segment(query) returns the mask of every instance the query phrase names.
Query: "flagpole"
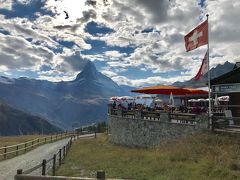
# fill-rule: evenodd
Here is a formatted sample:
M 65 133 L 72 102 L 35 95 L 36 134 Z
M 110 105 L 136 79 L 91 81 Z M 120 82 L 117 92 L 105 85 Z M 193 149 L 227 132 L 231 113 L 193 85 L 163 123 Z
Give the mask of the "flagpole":
M 208 20 L 209 14 L 207 14 L 206 17 L 207 17 L 208 29 L 208 36 L 207 51 L 208 52 L 207 55 L 208 62 L 207 60 L 208 68 L 208 86 L 209 94 L 208 92 L 209 100 L 209 122 L 210 126 L 212 126 L 211 115 L 212 117 L 211 106 L 211 90 L 210 77 L 211 79 L 210 74 L 210 67 L 209 52 L 209 25 Z

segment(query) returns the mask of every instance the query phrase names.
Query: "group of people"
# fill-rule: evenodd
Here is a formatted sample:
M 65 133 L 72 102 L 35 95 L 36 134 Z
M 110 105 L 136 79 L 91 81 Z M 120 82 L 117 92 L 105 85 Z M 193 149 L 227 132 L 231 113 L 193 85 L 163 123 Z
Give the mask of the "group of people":
M 198 114 L 205 113 L 207 112 L 207 108 L 202 107 L 198 106 L 192 107 L 193 108 L 188 108 L 188 107 L 184 105 L 180 105 L 179 107 L 173 107 L 169 105 L 166 103 L 164 103 L 160 105 L 156 103 L 152 102 L 149 106 L 142 104 L 138 104 L 134 102 L 124 103 L 118 103 L 120 102 L 113 101 L 111 105 L 112 107 L 112 109 L 131 110 L 139 110 L 152 111 L 156 111 L 161 110 L 159 111 L 173 112 L 175 111 L 183 113 L 189 113 Z
M 125 104 L 127 103 L 121 104 L 123 103 L 118 103 L 115 101 L 113 101 L 112 105 L 112 109 L 130 110 L 141 110 L 154 111 L 158 110 L 171 111 L 175 109 L 175 107 L 172 107 L 165 103 L 164 103 L 161 105 L 158 104 L 153 102 L 153 103 L 150 104 L 150 106 L 148 106 L 144 104 L 138 104 L 134 102 L 132 102 Z

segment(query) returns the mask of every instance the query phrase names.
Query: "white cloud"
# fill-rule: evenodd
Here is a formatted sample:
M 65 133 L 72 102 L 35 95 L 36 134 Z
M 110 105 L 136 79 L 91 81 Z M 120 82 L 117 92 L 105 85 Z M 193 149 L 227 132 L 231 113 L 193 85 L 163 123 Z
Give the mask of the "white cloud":
M 207 7 L 200 8 L 198 0 L 187 0 L 183 1 L 179 0 L 151 0 L 147 1 L 143 0 L 109 0 L 109 5 L 105 5 L 102 1 L 97 1 L 96 5 L 85 5 L 85 1 L 65 0 L 61 1 L 47 0 L 43 8 L 52 12 L 52 16 L 38 13 L 37 19 L 33 20 L 22 18 L 18 18 L 6 19 L 4 15 L 0 15 L 0 23 L 1 29 L 7 31 L 12 35 L 4 35 L 0 32 L 1 37 L 0 46 L 0 69 L 22 69 L 39 70 L 42 65 L 48 65 L 52 68 L 49 74 L 41 74 L 40 78 L 57 79 L 62 79 L 72 78 L 74 73 L 80 70 L 85 59 L 104 61 L 107 67 L 101 72 L 114 78 L 118 83 L 140 85 L 159 82 L 168 84 L 176 80 L 190 78 L 194 76 L 200 65 L 203 57 L 206 51 L 206 47 L 202 47 L 186 54 L 183 39 L 184 35 L 206 18 L 204 14 L 209 13 L 210 37 L 210 62 L 212 67 L 227 60 L 233 62 L 239 61 L 240 54 L 239 50 L 240 40 L 240 26 L 238 26 L 238 18 L 240 14 L 240 2 L 236 0 L 229 1 L 223 0 L 205 1 Z M 120 76 L 117 73 L 126 71 L 130 67 L 135 67 L 146 71 L 150 70 L 154 73 L 166 72 L 180 70 L 185 73 L 178 77 L 169 78 L 153 77 L 136 80 L 131 80 L 126 77 Z M 93 48 L 88 42 L 87 44 L 86 39 L 101 40 L 105 42 L 108 46 L 133 47 L 134 51 L 128 55 L 119 51 L 106 49 L 106 51 L 100 54 L 80 54 L 81 51 Z M 93 20 L 102 25 L 113 29 L 113 32 L 106 34 L 98 34 L 96 37 L 85 32 L 86 24 Z M 11 9 L 13 0 L 0 0 L 1 4 L 1 8 Z M 76 45 L 72 47 L 64 47 L 57 41 L 74 42 Z M 65 19 L 66 15 L 63 11 L 67 11 L 69 15 L 69 19 Z M 28 4 L 30 0 L 25 0 L 21 3 Z M 146 32 L 146 29 L 150 30 L 151 32 Z M 55 72 L 58 76 L 54 77 Z M 32 41 L 28 42 L 31 37 Z
M 142 87 L 146 86 L 161 85 L 168 85 L 173 83 L 177 81 L 181 81 L 181 82 L 189 79 L 191 77 L 189 76 L 174 77 L 168 78 L 162 77 L 156 76 L 158 77 L 150 77 L 142 79 L 136 79 L 138 80 L 132 79 L 130 79 L 124 76 L 115 76 L 111 78 L 119 84 L 122 85 L 128 85 L 134 87 Z

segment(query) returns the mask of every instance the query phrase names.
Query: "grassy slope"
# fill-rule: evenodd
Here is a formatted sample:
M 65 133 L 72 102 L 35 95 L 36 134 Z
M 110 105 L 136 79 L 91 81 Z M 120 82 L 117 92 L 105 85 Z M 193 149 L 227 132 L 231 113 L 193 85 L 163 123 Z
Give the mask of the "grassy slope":
M 5 136 L 27 134 L 39 134 L 43 132 L 45 134 L 58 133 L 62 131 L 61 129 L 51 124 L 47 121 L 41 118 L 24 112 L 16 109 L 10 106 L 1 100 L 0 101 L 0 135 Z
M 74 143 L 73 146 L 68 155 L 63 166 L 57 171 L 57 175 L 95 177 L 95 172 L 98 170 L 105 170 L 108 178 L 125 178 L 158 180 L 165 179 L 179 180 L 194 179 L 223 179 L 225 180 L 240 179 L 240 137 L 206 133 L 193 136 L 193 137 L 172 143 L 166 144 L 159 147 L 147 149 L 130 148 L 111 144 L 107 141 L 107 137 L 102 135 L 96 139 L 80 140 Z
M 46 135 L 25 135 L 23 136 L 6 136 L 0 137 L 0 147 L 2 147 L 6 145 L 6 146 L 13 145 L 25 142 L 36 139 L 37 138 L 43 137 L 43 136 L 45 137 Z

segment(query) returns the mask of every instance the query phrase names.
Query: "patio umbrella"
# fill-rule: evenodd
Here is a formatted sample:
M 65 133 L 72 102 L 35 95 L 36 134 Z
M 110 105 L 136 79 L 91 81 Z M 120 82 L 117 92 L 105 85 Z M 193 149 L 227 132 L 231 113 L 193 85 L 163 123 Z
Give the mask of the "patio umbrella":
M 217 100 L 222 101 L 227 101 L 225 102 L 229 101 L 229 96 L 222 96 L 217 98 L 219 99 Z
M 208 93 L 208 91 L 200 89 L 189 88 L 185 88 L 183 89 L 190 91 L 186 94 L 195 95 L 193 94 L 203 95 L 207 95 Z
M 174 100 L 172 92 L 170 95 L 169 104 L 172 108 L 173 107 L 175 106 Z
M 214 106 L 218 106 L 219 104 L 218 98 L 216 93 L 215 95 L 214 104 Z
M 174 95 L 185 95 L 191 92 L 190 90 L 182 88 L 180 88 L 172 86 L 150 86 L 152 87 L 148 87 L 140 89 L 132 90 L 131 92 L 143 93 L 148 94 L 161 94 L 170 95 L 172 93 Z

